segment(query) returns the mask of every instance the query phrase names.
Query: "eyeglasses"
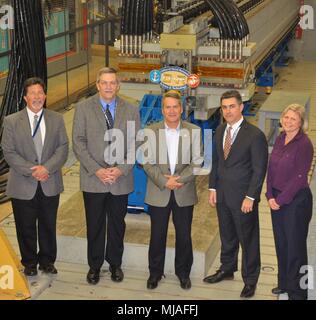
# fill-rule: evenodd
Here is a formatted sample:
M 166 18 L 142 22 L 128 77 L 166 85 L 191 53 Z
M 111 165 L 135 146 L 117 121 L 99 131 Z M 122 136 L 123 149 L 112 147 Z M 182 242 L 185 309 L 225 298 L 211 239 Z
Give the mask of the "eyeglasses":
M 223 111 L 231 110 L 236 108 L 239 106 L 235 104 L 231 105 L 229 105 L 225 106 L 227 105 L 222 105 L 221 108 Z

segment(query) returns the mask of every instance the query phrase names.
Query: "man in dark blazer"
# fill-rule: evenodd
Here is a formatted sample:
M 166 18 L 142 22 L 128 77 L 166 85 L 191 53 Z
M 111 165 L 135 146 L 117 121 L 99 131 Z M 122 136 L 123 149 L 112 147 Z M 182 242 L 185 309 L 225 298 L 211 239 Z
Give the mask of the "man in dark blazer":
M 238 91 L 233 90 L 224 93 L 221 98 L 221 109 L 226 122 L 217 128 L 215 136 L 215 144 L 213 154 L 212 168 L 209 180 L 209 202 L 212 207 L 216 206 L 217 210 L 221 243 L 221 268 L 213 275 L 207 277 L 203 280 L 208 283 L 215 283 L 227 279 L 232 279 L 235 271 L 237 270 L 239 244 L 242 249 L 242 277 L 245 285 L 241 293 L 241 297 L 248 298 L 254 295 L 260 271 L 259 223 L 258 212 L 258 205 L 267 165 L 268 155 L 268 148 L 265 136 L 259 129 L 246 121 L 242 116 L 243 106 L 242 100 Z
M 147 282 L 147 289 L 155 289 L 163 274 L 164 270 L 166 243 L 169 218 L 171 211 L 176 233 L 175 256 L 175 272 L 179 279 L 181 288 L 186 289 L 191 289 L 190 273 L 193 260 L 193 254 L 191 236 L 191 228 L 194 206 L 197 202 L 197 196 L 195 182 L 196 172 L 203 160 L 201 156 L 202 152 L 200 128 L 190 123 L 181 120 L 182 108 L 181 97 L 178 92 L 170 91 L 163 96 L 162 109 L 164 120 L 147 128 L 154 134 L 155 139 L 150 141 L 150 153 L 149 160 L 144 165 L 144 169 L 148 176 L 145 202 L 149 205 L 149 213 L 151 220 L 151 235 L 149 249 L 149 266 L 150 276 Z
M 135 143 L 135 135 L 140 127 L 139 111 L 137 107 L 130 104 L 117 96 L 120 83 L 114 68 L 101 68 L 98 73 L 96 86 L 99 92 L 95 95 L 77 105 L 75 111 L 73 129 L 73 150 L 80 163 L 80 187 L 83 192 L 87 226 L 88 256 L 89 271 L 87 275 L 87 282 L 91 284 L 98 284 L 100 277 L 100 270 L 105 260 L 110 264 L 111 280 L 118 282 L 122 281 L 124 276 L 121 267 L 124 245 L 125 223 L 124 219 L 127 211 L 128 194 L 133 191 L 134 186 L 132 169 L 135 161 L 134 149 Z M 111 158 L 111 146 L 116 146 L 122 151 L 116 160 Z M 124 141 L 112 140 L 111 134 L 120 133 Z M 107 233 L 107 243 L 105 249 L 105 237 Z M 128 126 L 132 126 L 132 130 L 128 130 Z
M 2 147 L 5 159 L 10 167 L 10 171 L 6 193 L 11 198 L 16 227 L 18 241 L 23 264 L 25 268 L 24 273 L 28 276 L 35 276 L 37 272 L 37 266 L 39 263 L 39 269 L 46 273 L 57 274 L 54 264 L 57 252 L 56 235 L 56 220 L 60 194 L 63 190 L 63 183 L 61 169 L 67 159 L 68 151 L 68 140 L 62 115 L 43 108 L 46 98 L 46 90 L 44 82 L 38 78 L 28 78 L 24 84 L 24 99 L 27 105 L 24 109 L 5 118 L 2 140 Z M 37 252 L 37 234 L 39 245 L 39 252 Z

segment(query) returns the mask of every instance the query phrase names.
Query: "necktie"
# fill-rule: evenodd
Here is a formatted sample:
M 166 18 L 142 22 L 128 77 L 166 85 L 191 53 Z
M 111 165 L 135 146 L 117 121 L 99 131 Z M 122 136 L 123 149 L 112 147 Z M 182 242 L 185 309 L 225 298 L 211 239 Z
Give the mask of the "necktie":
M 106 107 L 105 114 L 107 122 L 108 128 L 108 129 L 112 129 L 114 125 L 114 121 L 111 113 L 109 109 L 109 105 L 107 103 Z
M 230 125 L 227 130 L 227 131 L 224 144 L 224 159 L 226 160 L 230 151 L 232 142 L 231 132 L 232 128 Z
M 34 137 L 33 138 L 34 143 L 36 151 L 38 158 L 38 162 L 39 164 L 41 163 L 42 149 L 43 151 L 42 137 L 40 128 L 38 128 L 36 133 Z M 34 116 L 33 127 L 33 135 L 38 123 L 38 115 L 36 115 Z

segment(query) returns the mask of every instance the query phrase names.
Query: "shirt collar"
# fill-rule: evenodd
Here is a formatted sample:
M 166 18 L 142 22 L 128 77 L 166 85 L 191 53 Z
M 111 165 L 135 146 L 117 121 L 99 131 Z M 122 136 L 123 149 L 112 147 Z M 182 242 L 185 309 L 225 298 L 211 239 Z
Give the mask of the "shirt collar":
M 111 110 L 115 110 L 116 104 L 116 99 L 114 99 L 109 103 L 105 102 L 100 96 L 100 101 L 103 108 L 106 108 L 107 105 L 109 105 L 109 109 Z
M 232 127 L 232 131 L 236 131 L 241 125 L 244 120 L 244 119 L 243 115 L 240 120 L 231 126 Z M 227 122 L 226 131 L 230 126 Z
M 168 127 L 169 126 L 165 123 L 167 122 L 164 122 L 165 128 L 167 132 L 177 132 L 177 134 L 180 130 L 180 120 L 179 123 L 176 129 Z
M 33 119 L 36 114 L 38 117 L 40 117 L 43 111 L 43 107 L 38 113 L 35 113 L 32 111 L 27 107 L 26 106 L 27 113 L 29 118 L 32 119 Z

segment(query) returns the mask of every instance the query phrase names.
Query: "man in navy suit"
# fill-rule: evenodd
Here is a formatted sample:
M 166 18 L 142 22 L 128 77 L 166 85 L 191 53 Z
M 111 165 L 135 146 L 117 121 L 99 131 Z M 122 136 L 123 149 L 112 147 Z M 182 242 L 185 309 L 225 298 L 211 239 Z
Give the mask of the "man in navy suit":
M 259 223 L 258 212 L 258 205 L 267 165 L 268 155 L 268 146 L 264 133 L 244 119 L 242 113 L 244 107 L 239 91 L 233 90 L 224 93 L 221 98 L 221 109 L 226 122 L 217 128 L 215 136 L 215 143 L 213 155 L 212 168 L 209 179 L 209 202 L 212 207 L 216 206 L 218 217 L 221 242 L 221 265 L 219 270 L 213 275 L 207 277 L 203 280 L 208 283 L 215 283 L 227 279 L 233 279 L 235 270 L 237 272 L 239 244 L 242 249 L 242 277 L 245 285 L 240 296 L 244 298 L 248 298 L 254 295 L 260 271 Z

